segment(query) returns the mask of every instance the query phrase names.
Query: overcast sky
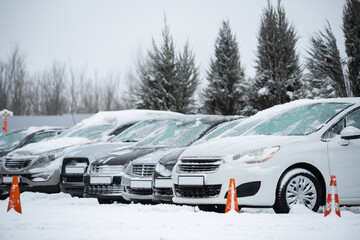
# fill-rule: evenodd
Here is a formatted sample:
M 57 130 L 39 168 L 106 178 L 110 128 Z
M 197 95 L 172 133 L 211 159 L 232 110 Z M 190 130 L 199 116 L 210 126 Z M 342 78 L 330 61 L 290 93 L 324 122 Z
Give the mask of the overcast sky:
M 139 53 L 145 53 L 151 45 L 151 39 L 160 40 L 161 31 L 164 25 L 164 13 L 166 13 L 168 23 L 177 48 L 182 48 L 187 38 L 196 56 L 196 62 L 200 66 L 202 79 L 205 79 L 205 72 L 208 67 L 210 58 L 214 51 L 214 44 L 222 19 L 229 19 L 232 29 L 236 34 L 240 49 L 241 61 L 246 70 L 247 76 L 254 76 L 255 72 L 254 67 L 255 56 L 260 19 L 263 9 L 267 4 L 267 0 L 127 0 L 33 0 L 29 1 L 11 0 L 0 0 L 0 58 L 4 59 L 9 53 L 11 46 L 18 44 L 25 55 L 28 68 L 32 71 L 42 70 L 50 65 L 55 60 L 70 64 L 76 68 L 82 68 L 89 72 L 96 72 L 100 75 L 105 75 L 110 72 L 119 72 L 123 77 L 135 62 Z M 337 41 L 342 57 L 345 57 L 343 34 L 341 29 L 344 0 L 283 0 L 288 19 L 293 22 L 300 38 L 297 48 L 303 59 L 306 54 L 305 50 L 308 45 L 310 35 L 324 27 L 326 20 L 329 20 Z

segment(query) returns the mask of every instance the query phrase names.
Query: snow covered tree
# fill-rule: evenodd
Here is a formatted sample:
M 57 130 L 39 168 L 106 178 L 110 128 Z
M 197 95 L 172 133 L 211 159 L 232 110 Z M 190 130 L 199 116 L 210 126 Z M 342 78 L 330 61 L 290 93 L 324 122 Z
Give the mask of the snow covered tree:
M 348 76 L 350 83 L 352 92 L 355 97 L 360 97 L 360 0 L 347 0 L 343 12 L 343 26 L 342 26 L 345 38 L 345 43 L 346 51 L 348 58 L 347 62 L 348 68 Z
M 256 92 L 255 96 L 251 101 L 254 108 L 260 110 L 296 99 L 302 96 L 301 82 L 302 72 L 299 61 L 299 56 L 296 50 L 296 45 L 298 38 L 293 25 L 289 23 L 286 17 L 285 11 L 279 0 L 276 9 L 269 1 L 267 8 L 263 10 L 263 15 L 261 19 L 260 29 L 258 35 L 258 41 L 256 66 L 256 74 L 254 88 Z
M 189 109 L 189 105 L 192 101 L 191 98 L 195 90 L 198 83 L 198 72 L 194 62 L 194 57 L 186 44 L 183 54 L 176 56 L 173 40 L 170 34 L 169 28 L 165 20 L 165 27 L 162 32 L 162 46 L 159 48 L 153 39 L 152 50 L 148 51 L 148 55 L 145 61 L 140 62 L 137 71 L 140 82 L 136 94 L 139 100 L 135 103 L 137 108 L 142 108 L 158 110 L 168 110 L 186 113 Z
M 234 34 L 232 33 L 229 21 L 222 21 L 218 36 L 215 43 L 215 59 L 211 58 L 210 68 L 207 73 L 207 78 L 209 85 L 204 90 L 202 94 L 203 102 L 203 110 L 205 113 L 214 114 L 231 115 L 238 114 L 244 109 L 244 92 L 245 74 L 240 62 L 240 57 L 238 43 Z
M 347 95 L 345 81 L 342 66 L 342 61 L 337 47 L 336 40 L 332 32 L 329 22 L 328 21 L 323 32 L 319 32 L 313 35 L 310 40 L 311 42 L 311 47 L 308 52 L 309 56 L 307 59 L 307 68 L 309 72 L 308 78 L 313 97 L 346 97 Z
M 196 89 L 199 83 L 199 77 L 198 68 L 195 64 L 195 57 L 192 52 L 189 46 L 189 42 L 186 42 L 183 52 L 178 55 L 176 66 L 177 71 L 175 84 L 176 88 L 175 97 L 177 105 L 175 107 L 175 111 L 183 113 L 190 113 L 195 109 L 193 96 Z

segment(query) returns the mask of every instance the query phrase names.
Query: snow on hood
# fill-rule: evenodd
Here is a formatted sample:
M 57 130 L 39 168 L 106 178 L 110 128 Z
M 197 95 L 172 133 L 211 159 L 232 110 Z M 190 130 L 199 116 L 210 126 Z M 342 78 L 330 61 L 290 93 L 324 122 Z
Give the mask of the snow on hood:
M 210 140 L 209 142 L 197 145 L 191 146 L 185 150 L 181 157 L 204 157 L 215 156 L 222 157 L 230 155 L 235 155 L 247 151 L 276 146 L 281 146 L 285 144 L 289 144 L 298 142 L 303 140 L 306 138 L 303 136 L 280 136 L 258 135 L 252 136 L 244 136 L 232 137 L 217 139 Z
M 64 137 L 66 138 L 61 138 L 53 139 L 36 143 L 32 143 L 25 146 L 12 152 L 7 156 L 11 157 L 16 156 L 37 155 L 51 151 L 57 150 L 69 147 L 76 145 L 84 144 L 89 142 L 90 141 L 85 138 L 75 137 Z

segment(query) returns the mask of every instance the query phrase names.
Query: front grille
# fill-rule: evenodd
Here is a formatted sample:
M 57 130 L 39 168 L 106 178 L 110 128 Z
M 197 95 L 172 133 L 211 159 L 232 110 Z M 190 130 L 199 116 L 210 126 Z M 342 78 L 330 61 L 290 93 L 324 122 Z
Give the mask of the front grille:
M 132 167 L 132 174 L 133 174 L 137 176 L 152 176 L 153 173 L 155 168 L 155 164 L 133 164 Z
M 218 170 L 219 167 L 222 162 L 222 159 L 199 159 L 193 158 L 195 159 L 189 158 L 185 158 L 187 159 L 181 159 L 179 164 L 178 166 L 178 170 L 179 172 L 188 173 L 210 172 L 214 172 Z
M 121 185 L 107 185 L 109 186 L 103 185 L 89 185 L 85 187 L 85 189 L 84 193 L 90 195 L 104 196 L 105 195 L 121 195 L 122 192 Z
M 7 169 L 16 170 L 22 169 L 28 167 L 30 165 L 31 161 L 30 159 L 6 159 L 5 162 L 5 166 Z
M 159 196 L 173 196 L 173 192 L 171 188 L 154 188 L 154 195 Z
M 90 172 L 90 173 L 94 173 L 108 175 L 113 175 L 121 173 L 121 172 L 123 169 L 123 165 L 91 165 Z
M 130 194 L 137 195 L 152 195 L 153 191 L 152 189 L 136 189 L 128 187 L 126 187 L 126 192 Z
M 221 185 L 215 185 L 195 186 L 185 186 L 175 185 L 175 192 L 178 197 L 195 198 L 200 198 L 217 197 L 220 193 L 221 189 Z

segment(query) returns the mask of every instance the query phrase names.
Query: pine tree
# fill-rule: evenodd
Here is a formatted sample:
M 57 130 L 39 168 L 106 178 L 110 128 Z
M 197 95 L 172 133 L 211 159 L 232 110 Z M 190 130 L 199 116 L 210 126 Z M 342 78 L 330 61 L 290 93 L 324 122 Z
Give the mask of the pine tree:
M 195 91 L 199 84 L 199 72 L 198 68 L 195 64 L 195 57 L 192 52 L 189 46 L 189 42 L 186 42 L 183 52 L 178 55 L 177 62 L 177 79 L 175 83 L 177 92 L 176 90 L 175 98 L 176 100 L 175 111 L 183 113 L 188 113 L 193 112 L 195 107 L 194 102 L 193 96 Z
M 289 23 L 286 17 L 285 11 L 279 0 L 276 9 L 268 1 L 268 7 L 264 10 L 261 22 L 258 36 L 258 40 L 255 83 L 254 88 L 256 92 L 255 96 L 251 101 L 255 109 L 261 110 L 272 106 L 290 101 L 301 97 L 301 88 L 302 84 L 301 80 L 302 74 L 302 70 L 299 63 L 299 56 L 296 50 L 296 45 L 298 38 L 293 25 Z
M 135 104 L 137 108 L 141 108 L 157 110 L 168 110 L 186 113 L 191 110 L 192 96 L 198 84 L 198 70 L 193 59 L 195 58 L 189 48 L 188 43 L 185 45 L 184 52 L 177 57 L 176 54 L 173 40 L 170 34 L 169 28 L 165 20 L 165 27 L 162 32 L 162 44 L 160 48 L 156 45 L 154 39 L 152 45 L 152 50 L 148 51 L 148 55 L 145 61 L 140 63 L 137 70 L 138 76 L 140 81 L 138 89 L 136 91 L 137 99 L 139 99 Z
M 210 68 L 207 74 L 207 79 L 209 84 L 204 90 L 202 95 L 204 103 L 203 108 L 205 113 L 214 114 L 232 115 L 240 113 L 244 106 L 244 92 L 243 87 L 245 80 L 244 69 L 241 67 L 239 50 L 236 36 L 232 33 L 229 21 L 223 21 L 220 28 L 218 36 L 215 43 L 215 59 L 211 59 Z
M 345 80 L 342 68 L 342 61 L 337 47 L 336 40 L 331 29 L 329 22 L 328 21 L 323 32 L 319 32 L 313 35 L 310 40 L 311 42 L 311 47 L 308 52 L 309 56 L 307 59 L 307 68 L 309 71 L 308 80 L 309 78 L 309 84 L 312 90 L 313 97 L 319 97 L 323 98 L 330 97 L 347 97 Z
M 355 97 L 360 97 L 360 0 L 347 0 L 343 12 L 343 30 L 345 37 L 345 43 L 346 51 L 348 58 L 347 64 L 348 66 L 348 76 L 350 83 L 352 92 Z

